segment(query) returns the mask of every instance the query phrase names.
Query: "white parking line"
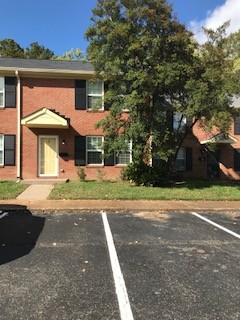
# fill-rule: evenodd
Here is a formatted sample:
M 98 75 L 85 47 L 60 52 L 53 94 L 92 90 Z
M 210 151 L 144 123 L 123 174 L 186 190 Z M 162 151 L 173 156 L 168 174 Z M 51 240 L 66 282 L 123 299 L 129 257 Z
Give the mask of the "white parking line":
M 1 214 L 2 211 L 0 211 L 0 219 L 1 219 L 9 214 L 7 213 L 9 212 L 5 212 Z
M 116 292 L 118 300 L 119 308 L 120 312 L 120 316 L 122 320 L 134 320 L 126 288 L 125 283 L 120 266 L 117 254 L 112 235 L 110 227 L 108 221 L 107 217 L 106 212 L 102 212 L 102 218 L 104 226 L 107 242 L 110 258 L 112 269 L 115 284 Z
M 224 231 L 234 236 L 234 237 L 238 237 L 236 238 L 240 239 L 240 235 L 220 225 L 206 218 L 195 212 L 191 212 L 192 214 L 201 219 L 207 222 Z

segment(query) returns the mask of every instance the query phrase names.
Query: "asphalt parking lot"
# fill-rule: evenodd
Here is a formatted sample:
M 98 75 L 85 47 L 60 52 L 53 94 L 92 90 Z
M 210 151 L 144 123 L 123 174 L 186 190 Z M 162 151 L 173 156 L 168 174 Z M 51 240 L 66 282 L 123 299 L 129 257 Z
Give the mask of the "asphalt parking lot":
M 198 212 L 199 217 L 191 213 L 178 212 L 168 213 L 149 212 L 129 213 L 63 213 L 48 214 L 34 213 L 26 210 L 19 212 L 0 212 L 0 319 L 7 320 L 34 319 L 122 319 L 126 320 L 137 319 L 185 319 L 240 319 L 240 247 L 240 212 L 204 213 Z M 209 219 L 203 221 L 201 217 Z M 227 229 L 220 229 L 218 225 Z

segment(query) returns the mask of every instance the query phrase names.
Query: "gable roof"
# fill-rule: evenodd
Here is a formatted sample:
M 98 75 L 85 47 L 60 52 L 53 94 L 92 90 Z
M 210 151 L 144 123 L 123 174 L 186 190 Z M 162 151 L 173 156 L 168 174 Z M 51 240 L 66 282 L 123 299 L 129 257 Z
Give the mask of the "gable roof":
M 60 74 L 71 75 L 81 75 L 92 76 L 94 73 L 94 69 L 93 65 L 87 62 L 74 61 L 58 60 L 44 60 L 26 59 L 8 58 L 4 58 L 0 57 L 0 74 L 6 73 L 12 73 L 16 71 L 20 72 L 22 75 L 37 74 L 55 74 L 62 75 Z
M 63 129 L 67 129 L 69 128 L 69 124 L 66 118 L 65 118 L 52 110 L 50 110 L 46 108 L 43 108 L 29 115 L 21 120 L 21 124 L 26 126 L 30 128 L 48 128 Z
M 210 137 L 206 139 L 201 141 L 200 144 L 216 144 L 214 143 L 223 144 L 232 144 L 238 141 L 237 140 L 237 139 L 227 134 L 222 133 L 218 133 L 218 134 L 213 135 Z

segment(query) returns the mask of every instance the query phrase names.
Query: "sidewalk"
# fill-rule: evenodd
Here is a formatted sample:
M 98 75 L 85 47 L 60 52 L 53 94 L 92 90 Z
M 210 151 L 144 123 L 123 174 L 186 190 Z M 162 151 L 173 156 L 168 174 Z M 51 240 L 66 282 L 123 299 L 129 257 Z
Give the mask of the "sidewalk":
M 4 200 L 0 201 L 0 210 L 9 210 L 26 209 L 34 211 L 47 211 L 51 212 L 60 211 L 96 211 L 98 212 L 102 210 L 111 211 L 133 211 L 137 212 L 142 211 L 181 211 L 240 211 L 240 201 L 152 201 L 140 200 L 136 201 L 122 200 L 21 200 L 15 199 L 13 200 Z

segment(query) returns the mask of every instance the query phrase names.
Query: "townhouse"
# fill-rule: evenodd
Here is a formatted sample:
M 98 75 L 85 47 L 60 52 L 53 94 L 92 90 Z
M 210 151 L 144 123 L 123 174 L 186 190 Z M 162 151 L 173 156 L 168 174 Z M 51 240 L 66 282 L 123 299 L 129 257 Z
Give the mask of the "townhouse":
M 86 172 L 88 179 L 96 179 L 100 172 L 106 179 L 114 179 L 118 177 L 123 167 L 131 161 L 131 143 L 128 152 L 122 152 L 116 157 L 104 158 L 101 145 L 104 140 L 103 130 L 95 128 L 95 123 L 105 117 L 109 111 L 104 104 L 104 84 L 100 82 L 92 82 L 94 71 L 92 64 L 73 61 L 31 60 L 7 58 L 0 58 L 0 180 L 13 179 L 78 179 L 77 170 L 82 167 Z M 234 119 L 230 134 L 226 136 L 213 134 L 209 136 L 196 125 L 193 129 L 193 134 L 188 137 L 179 152 L 174 169 L 185 177 L 204 178 L 223 178 L 227 176 L 233 179 L 239 179 L 240 167 L 240 119 Z M 205 147 L 206 143 L 217 143 L 217 151 L 208 153 Z M 93 112 L 92 108 L 97 105 L 98 109 Z M 240 105 L 239 101 L 236 101 L 236 106 Z

